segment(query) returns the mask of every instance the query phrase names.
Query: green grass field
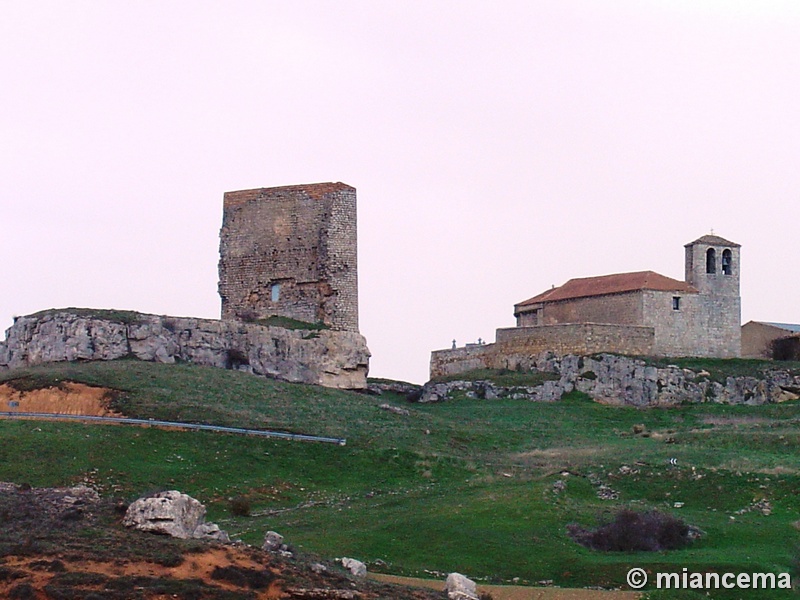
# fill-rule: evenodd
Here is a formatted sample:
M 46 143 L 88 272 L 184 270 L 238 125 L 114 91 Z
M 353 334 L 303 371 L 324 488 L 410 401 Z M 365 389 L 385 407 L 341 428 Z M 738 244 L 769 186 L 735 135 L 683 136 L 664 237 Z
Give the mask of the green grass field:
M 114 388 L 114 407 L 129 416 L 221 424 L 347 438 L 347 446 L 263 439 L 223 434 L 39 421 L 0 421 L 0 480 L 48 487 L 89 481 L 107 494 L 130 500 L 156 489 L 179 489 L 201 500 L 209 509 L 209 518 L 248 543 L 259 544 L 269 528 L 282 533 L 295 548 L 326 557 L 353 556 L 369 563 L 372 570 L 416 576 L 456 570 L 478 580 L 495 583 L 554 581 L 556 585 L 623 587 L 627 570 L 634 565 L 660 571 L 790 571 L 797 574 L 800 503 L 800 404 L 794 402 L 760 407 L 705 405 L 647 411 L 600 405 L 575 392 L 557 403 L 534 403 L 522 400 L 462 400 L 432 405 L 411 404 L 390 395 L 376 397 L 261 379 L 243 373 L 184 365 L 162 365 L 125 360 L 103 363 L 65 363 L 0 374 L 0 378 L 27 389 L 73 381 Z M 591 528 L 621 508 L 662 509 L 705 531 L 705 535 L 687 549 L 664 553 L 598 553 L 576 545 L 566 534 L 566 526 L 574 522 Z M 250 517 L 232 515 L 232 498 L 244 499 L 251 507 Z M 408 409 L 409 417 L 379 409 L 384 401 Z M 758 598 L 789 598 L 791 593 L 758 591 Z M 738 592 L 713 598 L 739 598 Z

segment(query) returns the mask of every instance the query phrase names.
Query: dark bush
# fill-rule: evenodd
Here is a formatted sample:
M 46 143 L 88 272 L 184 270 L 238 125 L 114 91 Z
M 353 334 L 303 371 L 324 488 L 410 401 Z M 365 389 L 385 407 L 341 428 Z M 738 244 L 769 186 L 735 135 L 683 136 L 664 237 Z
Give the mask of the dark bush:
M 588 548 L 601 551 L 656 551 L 673 550 L 685 547 L 692 541 L 691 528 L 681 520 L 667 514 L 654 511 L 639 513 L 629 510 L 620 510 L 612 521 L 602 525 L 594 530 L 588 530 L 577 525 L 568 525 L 568 533 L 573 540 Z
M 409 393 L 405 396 L 406 401 L 413 403 L 419 402 L 422 396 L 422 387 Z
M 229 509 L 232 515 L 242 517 L 246 517 L 250 516 L 251 510 L 251 503 L 249 499 L 243 496 L 236 496 L 238 497 L 231 498 L 229 502 Z
M 27 583 L 23 583 L 13 588 L 9 591 L 9 598 L 12 600 L 35 600 L 37 596 L 35 591 L 31 585 Z
M 247 587 L 253 589 L 266 589 L 275 578 L 274 574 L 267 570 L 258 570 L 233 566 L 226 567 L 215 567 L 211 574 L 211 579 L 218 581 L 224 581 L 240 587 Z
M 175 551 L 165 550 L 165 551 L 156 553 L 153 558 L 153 562 L 165 567 L 172 568 L 180 566 L 185 561 L 181 553 Z
M 780 361 L 796 361 L 800 360 L 800 337 L 792 337 L 779 338 L 772 341 L 769 346 L 769 353 L 772 359 Z

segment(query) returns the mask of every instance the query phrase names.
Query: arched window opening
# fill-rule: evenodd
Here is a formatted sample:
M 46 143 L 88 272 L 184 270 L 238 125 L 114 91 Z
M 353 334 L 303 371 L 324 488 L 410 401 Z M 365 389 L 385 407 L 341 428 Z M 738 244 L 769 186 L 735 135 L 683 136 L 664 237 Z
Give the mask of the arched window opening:
M 731 275 L 733 271 L 732 266 L 732 254 L 731 250 L 727 249 L 723 251 L 722 258 L 722 270 L 723 274 L 727 275 Z
M 706 255 L 706 273 L 711 274 L 716 273 L 716 252 L 714 248 L 708 248 Z

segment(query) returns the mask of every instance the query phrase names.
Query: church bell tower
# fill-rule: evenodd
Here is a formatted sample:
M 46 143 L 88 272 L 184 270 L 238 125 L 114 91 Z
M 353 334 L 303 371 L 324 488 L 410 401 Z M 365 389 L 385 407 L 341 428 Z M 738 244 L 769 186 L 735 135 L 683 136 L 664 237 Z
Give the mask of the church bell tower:
M 698 330 L 695 335 L 705 336 L 710 356 L 729 357 L 739 357 L 741 353 L 741 310 L 740 287 L 740 245 L 711 233 L 685 245 L 685 281 L 699 291 L 698 313 L 696 320 Z

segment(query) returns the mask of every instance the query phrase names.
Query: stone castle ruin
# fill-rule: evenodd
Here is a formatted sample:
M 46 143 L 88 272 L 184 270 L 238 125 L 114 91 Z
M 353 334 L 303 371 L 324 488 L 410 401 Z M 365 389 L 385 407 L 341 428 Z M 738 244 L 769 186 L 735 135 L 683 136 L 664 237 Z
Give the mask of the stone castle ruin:
M 222 318 L 251 320 L 279 316 L 347 331 L 358 331 L 357 241 L 356 220 L 356 189 L 342 183 L 321 183 L 229 192 L 224 195 L 224 215 L 220 238 L 219 291 L 222 302 Z
M 559 355 L 589 355 L 603 352 L 642 356 L 687 356 L 729 358 L 741 356 L 740 245 L 714 235 L 707 235 L 685 245 L 685 281 L 680 281 L 649 271 L 574 279 L 514 305 L 517 327 L 497 329 L 495 343 L 432 352 L 430 372 L 431 378 L 482 368 L 529 368 L 533 358 L 544 352 L 553 352 Z
M 342 183 L 323 183 L 231 192 L 224 194 L 224 217 L 220 235 L 219 290 L 222 302 L 222 320 L 171 317 L 110 310 L 80 309 L 50 310 L 16 319 L 0 346 L 0 369 L 22 367 L 51 362 L 79 360 L 111 360 L 128 357 L 164 363 L 185 362 L 248 372 L 276 379 L 350 389 L 365 389 L 370 354 L 363 336 L 358 333 L 357 250 L 356 233 L 356 189 Z M 268 317 L 285 317 L 276 321 Z

